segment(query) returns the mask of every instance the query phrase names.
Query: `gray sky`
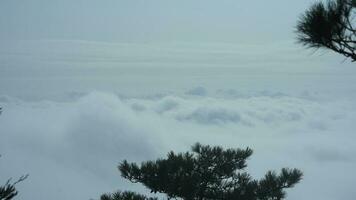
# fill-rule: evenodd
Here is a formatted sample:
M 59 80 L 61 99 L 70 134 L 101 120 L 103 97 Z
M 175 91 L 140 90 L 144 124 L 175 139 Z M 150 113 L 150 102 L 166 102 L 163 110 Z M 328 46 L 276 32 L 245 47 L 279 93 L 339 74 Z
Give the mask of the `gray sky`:
M 215 1 L 211 0 L 111 0 L 100 1 L 74 0 L 25 0 L 1 0 L 0 5 L 0 38 L 5 40 L 12 39 L 58 39 L 81 40 L 110 41 L 118 42 L 141 41 L 210 41 L 219 42 L 232 41 L 249 43 L 294 39 L 293 28 L 297 18 L 313 1 L 309 0 L 288 1 L 284 0 L 262 1 L 230 0 Z

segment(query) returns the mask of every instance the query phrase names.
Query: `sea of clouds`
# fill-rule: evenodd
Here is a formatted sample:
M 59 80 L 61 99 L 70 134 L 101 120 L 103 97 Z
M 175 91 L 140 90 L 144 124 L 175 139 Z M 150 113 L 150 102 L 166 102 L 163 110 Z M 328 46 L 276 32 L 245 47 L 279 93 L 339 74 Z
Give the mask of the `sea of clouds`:
M 87 199 L 97 197 L 101 193 L 119 189 L 127 189 L 127 182 L 121 180 L 116 165 L 125 158 L 131 161 L 143 161 L 164 156 L 169 150 L 184 151 L 196 142 L 213 145 L 221 145 L 227 147 L 252 147 L 255 152 L 250 161 L 249 170 L 257 177 L 261 177 L 266 170 L 287 167 L 295 167 L 301 169 L 305 174 L 303 181 L 294 189 L 289 192 L 289 199 L 309 199 L 312 193 L 319 199 L 334 199 L 343 195 L 345 199 L 354 194 L 352 183 L 356 177 L 353 171 L 356 166 L 354 155 L 356 148 L 354 144 L 356 137 L 354 133 L 356 116 L 356 105 L 353 100 L 331 101 L 319 101 L 306 97 L 297 97 L 285 95 L 269 95 L 265 94 L 246 96 L 233 96 L 219 93 L 214 96 L 202 95 L 201 88 L 188 91 L 186 95 L 169 95 L 156 97 L 126 98 L 112 93 L 92 92 L 66 102 L 46 101 L 28 102 L 8 97 L 0 98 L 3 111 L 0 122 L 1 132 L 0 149 L 2 154 L 1 177 L 16 177 L 24 173 L 30 173 L 30 178 L 20 185 L 21 197 L 33 199 Z
M 0 57 L 1 68 L 0 105 L 3 110 L 0 119 L 0 181 L 27 173 L 31 176 L 19 185 L 19 199 L 98 199 L 101 193 L 130 189 L 143 192 L 149 192 L 143 188 L 129 183 L 121 178 L 116 166 L 124 159 L 137 162 L 163 157 L 169 151 L 187 151 L 195 142 L 237 148 L 251 147 L 255 152 L 248 162 L 248 171 L 256 178 L 262 177 L 267 170 L 278 170 L 284 167 L 300 168 L 304 173 L 304 178 L 294 189 L 288 190 L 288 199 L 332 200 L 337 199 L 352 200 L 356 195 L 353 185 L 356 175 L 354 171 L 356 164 L 355 154 L 356 88 L 352 83 L 356 76 L 354 68 L 326 66 L 324 71 L 322 62 L 314 62 L 316 68 L 310 68 L 311 63 L 292 56 L 298 62 L 307 65 L 296 69 L 296 62 L 288 66 L 286 62 L 274 63 L 280 51 L 273 51 L 271 56 L 266 56 L 266 66 L 278 66 L 270 70 L 264 69 L 262 63 L 254 63 L 248 50 L 224 45 L 190 46 L 186 44 L 161 46 L 125 44 L 116 45 L 63 41 L 30 42 L 7 49 L 3 48 Z M 241 67 L 236 56 L 240 55 L 241 65 L 250 64 L 252 68 Z

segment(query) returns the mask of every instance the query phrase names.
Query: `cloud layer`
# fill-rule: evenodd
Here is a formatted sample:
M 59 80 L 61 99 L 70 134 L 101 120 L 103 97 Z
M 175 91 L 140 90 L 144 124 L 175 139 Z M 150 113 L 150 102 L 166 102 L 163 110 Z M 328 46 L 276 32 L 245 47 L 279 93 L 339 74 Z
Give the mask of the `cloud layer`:
M 255 178 L 261 177 L 267 170 L 285 167 L 297 167 L 304 171 L 305 179 L 289 193 L 289 199 L 333 200 L 338 199 L 353 200 L 356 195 L 352 184 L 355 179 L 355 149 L 356 89 L 354 84 L 356 69 L 352 63 L 340 65 L 342 57 L 316 54 L 310 55 L 306 51 L 296 48 L 290 41 L 258 44 L 224 43 L 109 43 L 87 41 L 55 40 L 9 41 L 2 41 L 0 48 L 0 105 L 4 110 L 0 118 L 0 181 L 29 172 L 31 177 L 19 185 L 20 199 L 51 199 L 56 200 L 97 198 L 102 193 L 120 189 L 136 189 L 147 192 L 144 188 L 133 185 L 122 179 L 116 167 L 121 160 L 141 161 L 164 156 L 168 150 L 185 151 L 195 142 L 228 147 L 251 147 L 256 151 L 249 162 L 249 170 Z
M 356 115 L 356 104 L 351 100 L 317 100 L 306 95 L 300 96 L 261 93 L 252 95 L 230 95 L 233 93 L 220 90 L 214 95 L 209 95 L 207 90 L 201 87 L 190 90 L 183 95 L 171 94 L 152 97 L 121 97 L 113 93 L 93 92 L 75 97 L 70 101 L 63 102 L 55 101 L 40 101 L 30 102 L 3 96 L 0 101 L 4 111 L 0 118 L 1 135 L 0 150 L 2 154 L 0 169 L 4 173 L 0 174 L 1 180 L 18 176 L 22 173 L 29 173 L 31 177 L 19 186 L 21 198 L 32 199 L 83 199 L 96 198 L 102 193 L 118 189 L 128 189 L 133 188 L 144 191 L 141 187 L 132 186 L 120 178 L 116 166 L 121 160 L 142 161 L 163 156 L 168 150 L 185 151 L 195 142 L 230 147 L 244 147 L 249 146 L 256 151 L 250 161 L 249 169 L 255 177 L 261 177 L 266 170 L 287 167 L 301 168 L 305 173 L 305 178 L 297 187 L 289 192 L 289 199 L 317 199 L 330 200 L 338 198 L 349 199 L 356 195 L 351 184 L 356 177 L 353 171 L 356 161 L 353 156 L 356 148 L 353 142 L 356 138 L 354 134 Z

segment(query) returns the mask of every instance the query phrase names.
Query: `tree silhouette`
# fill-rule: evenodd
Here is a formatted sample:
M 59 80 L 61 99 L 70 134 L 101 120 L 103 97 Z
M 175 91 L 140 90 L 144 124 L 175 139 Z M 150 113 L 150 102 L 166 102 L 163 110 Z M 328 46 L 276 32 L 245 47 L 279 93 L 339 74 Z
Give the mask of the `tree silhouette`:
M 302 173 L 300 170 L 283 168 L 279 174 L 272 171 L 267 172 L 265 176 L 260 180 L 253 179 L 246 171 L 246 161 L 252 154 L 252 150 L 248 148 L 244 149 L 224 149 L 218 146 L 205 146 L 198 143 L 192 147 L 192 152 L 180 153 L 169 152 L 167 158 L 144 162 L 139 165 L 135 163 L 130 163 L 125 160 L 118 166 L 122 176 L 134 183 L 141 183 L 149 189 L 153 193 L 165 193 L 168 199 L 199 200 L 279 200 L 285 198 L 285 189 L 292 187 L 302 179 Z M 101 196 L 101 200 L 154 200 L 138 193 L 120 192 L 109 194 L 105 194 Z
M 149 198 L 143 195 L 132 192 L 122 192 L 118 191 L 111 194 L 105 194 L 101 196 L 101 200 L 159 200 L 156 198 Z
M 330 0 L 325 3 L 319 2 L 314 4 L 302 15 L 297 23 L 296 31 L 298 36 L 297 37 L 298 42 L 309 48 L 326 48 L 343 55 L 348 58 L 350 58 L 353 62 L 356 61 L 356 25 L 355 20 L 356 4 L 356 0 Z
M 11 179 L 8 179 L 5 184 L 4 186 L 0 186 L 0 200 L 10 200 L 14 198 L 18 193 L 18 192 L 15 187 L 16 184 L 25 180 L 28 176 L 29 175 L 23 175 L 25 176 L 21 176 L 18 180 L 13 183 L 11 183 Z

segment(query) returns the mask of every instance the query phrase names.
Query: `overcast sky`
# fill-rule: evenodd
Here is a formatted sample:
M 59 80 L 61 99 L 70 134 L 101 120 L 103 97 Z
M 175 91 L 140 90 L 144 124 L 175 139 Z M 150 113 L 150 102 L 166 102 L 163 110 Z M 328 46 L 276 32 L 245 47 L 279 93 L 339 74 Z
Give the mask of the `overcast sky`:
M 33 0 L 29 1 L 17 0 L 1 0 L 0 5 L 0 38 L 5 40 L 10 39 L 58 39 L 81 40 L 109 41 L 120 42 L 147 41 L 209 41 L 220 42 L 233 41 L 249 43 L 284 40 L 294 40 L 293 30 L 297 18 L 314 0 L 287 1 L 283 0 L 263 1 L 228 0 L 215 1 L 211 0 L 182 0 L 178 1 L 168 0 L 107 0 L 103 1 L 71 0 Z
M 160 157 L 170 150 L 185 151 L 195 142 L 233 147 L 250 147 L 256 151 L 249 161 L 249 171 L 256 178 L 261 177 L 267 170 L 294 167 L 301 169 L 306 175 L 297 187 L 288 191 L 288 200 L 354 200 L 356 193 L 354 188 L 356 161 L 355 131 L 356 127 L 356 65 L 334 53 L 325 50 L 317 51 L 308 50 L 295 43 L 294 27 L 299 15 L 312 4 L 313 0 L 274 0 L 270 1 L 224 0 L 0 0 L 0 105 L 3 109 L 0 120 L 0 185 L 10 178 L 29 173 L 30 177 L 18 186 L 20 199 L 46 199 L 57 200 L 98 198 L 100 194 L 118 189 L 133 189 L 148 193 L 141 187 L 134 187 L 121 178 L 116 166 L 121 160 L 143 161 Z

